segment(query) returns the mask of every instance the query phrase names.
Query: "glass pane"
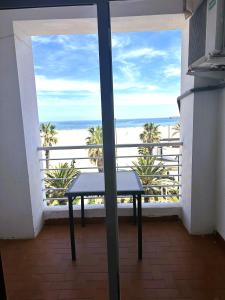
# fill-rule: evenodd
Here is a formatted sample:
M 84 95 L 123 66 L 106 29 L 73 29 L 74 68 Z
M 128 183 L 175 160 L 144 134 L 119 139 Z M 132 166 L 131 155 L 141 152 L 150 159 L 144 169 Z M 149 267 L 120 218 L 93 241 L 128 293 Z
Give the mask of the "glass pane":
M 162 14 L 151 16 L 151 10 L 154 10 L 154 4 L 150 5 L 147 1 L 117 1 L 111 3 L 112 19 L 112 39 L 113 67 L 116 140 L 117 144 L 126 144 L 121 148 L 117 148 L 117 170 L 136 170 L 145 188 L 144 202 L 178 202 L 180 198 L 180 178 L 181 154 L 179 146 L 152 146 L 144 147 L 143 144 L 147 143 L 178 142 L 180 137 L 179 112 L 176 100 L 180 93 L 181 61 L 181 35 L 182 29 L 179 22 L 171 23 L 171 16 Z M 122 203 L 132 202 L 131 197 L 123 197 Z M 136 147 L 128 147 L 129 144 L 136 144 Z
M 52 150 L 43 151 L 42 162 L 42 168 L 45 178 L 45 192 L 48 205 L 66 205 L 67 201 L 64 195 L 65 191 L 70 183 L 72 178 L 81 172 L 103 172 L 103 159 L 102 148 L 94 148 L 87 149 L 86 146 L 90 144 L 102 144 L 101 98 L 100 93 L 99 60 L 97 25 L 97 15 L 96 6 L 73 7 L 74 13 L 78 18 L 45 22 L 39 26 L 41 34 L 32 36 L 34 63 L 38 105 L 42 145 L 51 147 L 60 146 L 59 150 Z M 103 204 L 102 197 L 93 197 L 85 198 L 85 205 Z M 74 201 L 74 204 L 80 204 L 80 197 Z M 48 34 L 44 34 L 47 30 Z

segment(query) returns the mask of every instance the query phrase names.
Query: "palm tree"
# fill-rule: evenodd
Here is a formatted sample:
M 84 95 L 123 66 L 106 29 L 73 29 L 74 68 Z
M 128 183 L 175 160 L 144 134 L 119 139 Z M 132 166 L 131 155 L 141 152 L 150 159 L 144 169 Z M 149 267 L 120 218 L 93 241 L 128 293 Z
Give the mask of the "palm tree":
M 161 133 L 159 129 L 159 125 L 157 125 L 154 123 L 146 123 L 145 125 L 144 123 L 144 128 L 143 132 L 139 136 L 142 142 L 145 143 L 155 143 L 159 142 L 161 137 Z M 147 147 L 149 155 L 152 155 L 153 149 L 153 147 Z M 143 148 L 139 149 L 139 152 L 142 153 L 142 149 Z
M 56 126 L 50 123 L 46 123 L 48 124 L 41 123 L 40 128 L 40 132 L 42 140 L 42 143 L 43 147 L 50 147 L 57 143 L 57 137 L 56 139 L 57 131 L 55 130 Z M 45 151 L 46 163 L 46 169 L 49 169 L 49 162 L 50 154 L 49 150 L 47 150 Z
M 137 162 L 133 162 L 134 167 L 132 169 L 137 172 L 137 173 L 140 177 L 141 181 L 143 185 L 147 186 L 145 189 L 145 194 L 152 195 L 160 195 L 162 191 L 161 185 L 166 185 L 172 182 L 174 182 L 174 178 L 173 177 L 169 177 L 169 169 L 164 167 L 162 163 L 156 163 L 156 158 L 147 156 L 145 157 L 138 157 L 138 158 Z M 150 198 L 145 198 L 145 202 L 149 202 Z M 158 200 L 158 197 L 155 197 L 155 200 Z
M 46 178 L 45 180 L 47 189 L 62 189 L 60 190 L 53 190 L 47 191 L 46 195 L 47 195 L 48 198 L 52 198 L 51 204 L 53 205 L 55 204 L 59 204 L 59 201 L 55 201 L 54 198 L 63 198 L 66 190 L 75 176 L 76 176 L 80 173 L 79 172 L 75 166 L 75 161 L 73 161 L 70 166 L 67 162 L 63 163 L 59 163 L 56 167 L 55 165 L 55 170 L 49 170 L 46 174 Z M 60 204 L 63 204 L 62 201 Z M 57 177 L 57 180 L 53 180 L 56 179 Z
M 89 135 L 86 139 L 87 146 L 88 145 L 93 145 L 98 144 L 102 145 L 103 141 L 103 137 L 102 128 L 101 126 L 97 126 L 97 127 L 94 128 L 94 127 L 88 129 Z M 90 158 L 91 162 L 97 166 L 99 172 L 103 172 L 103 152 L 102 148 L 91 148 L 88 150 L 88 154 Z
M 179 123 L 177 123 L 173 128 L 174 132 L 173 132 L 172 136 L 179 135 L 180 135 L 181 128 L 181 124 Z

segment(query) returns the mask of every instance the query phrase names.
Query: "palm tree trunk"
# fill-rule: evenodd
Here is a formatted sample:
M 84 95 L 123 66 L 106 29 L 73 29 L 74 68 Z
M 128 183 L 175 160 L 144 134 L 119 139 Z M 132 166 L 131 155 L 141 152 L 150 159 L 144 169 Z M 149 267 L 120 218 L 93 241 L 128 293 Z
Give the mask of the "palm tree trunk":
M 150 202 L 150 198 L 149 197 L 145 197 L 144 199 L 144 203 L 149 203 Z
M 97 162 L 98 172 L 100 173 L 104 172 L 103 159 L 98 159 Z
M 153 155 L 153 148 L 155 147 L 148 147 L 148 149 L 149 155 Z
M 46 169 L 49 169 L 49 161 L 50 155 L 49 150 L 46 150 L 45 154 L 46 160 Z

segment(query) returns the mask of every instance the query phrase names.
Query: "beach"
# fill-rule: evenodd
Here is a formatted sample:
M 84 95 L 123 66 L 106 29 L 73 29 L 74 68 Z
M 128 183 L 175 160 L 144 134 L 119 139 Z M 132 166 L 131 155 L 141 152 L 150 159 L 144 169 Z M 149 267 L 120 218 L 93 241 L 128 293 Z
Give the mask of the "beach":
M 69 146 L 86 145 L 86 139 L 88 136 L 88 130 L 86 129 L 73 129 L 71 130 L 57 130 L 57 137 L 58 139 L 57 146 Z M 143 131 L 143 127 L 129 127 L 125 128 L 116 128 L 115 133 L 115 137 L 117 145 L 118 144 L 123 144 L 142 143 L 139 137 L 140 133 Z M 173 127 L 174 126 L 169 126 L 165 125 L 167 126 L 159 126 L 159 130 L 161 133 L 161 138 L 163 139 L 168 138 L 172 138 L 173 132 L 174 132 Z
M 57 140 L 58 138 L 57 146 L 77 146 L 86 145 L 86 139 L 88 136 L 88 129 L 73 129 L 71 130 L 57 130 Z M 50 151 L 50 158 L 74 158 L 76 159 L 76 165 L 78 168 L 93 167 L 95 166 L 91 164 L 89 159 L 77 159 L 76 158 L 81 158 L 88 157 L 88 150 L 84 149 L 77 149 L 73 150 L 69 149 L 70 150 L 64 150 Z M 116 140 L 116 144 L 135 144 L 142 143 L 139 137 L 140 133 L 143 131 L 143 127 L 127 127 L 125 128 L 116 128 L 115 138 Z M 133 156 L 138 155 L 138 148 L 118 148 L 116 151 L 117 156 L 126 156 L 124 155 Z M 158 126 L 161 133 L 161 138 L 164 139 L 173 137 L 173 125 L 167 125 L 163 126 Z M 123 165 L 130 165 L 135 158 L 121 158 L 118 162 L 120 166 Z M 56 165 L 61 161 L 51 161 L 51 167 Z M 173 153 L 178 152 L 178 150 L 169 148 L 169 151 Z M 178 135 L 174 137 L 179 137 Z

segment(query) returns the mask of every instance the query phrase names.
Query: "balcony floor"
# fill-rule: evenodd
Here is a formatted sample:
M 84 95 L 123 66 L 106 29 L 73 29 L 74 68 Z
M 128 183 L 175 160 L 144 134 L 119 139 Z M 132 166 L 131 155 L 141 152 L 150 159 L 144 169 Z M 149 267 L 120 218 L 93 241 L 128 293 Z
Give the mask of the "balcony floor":
M 136 239 L 136 227 L 128 222 L 121 222 L 120 227 L 120 256 L 122 300 L 178 299 L 183 300 L 193 299 L 200 300 L 225 300 L 225 249 L 223 243 L 216 237 L 209 236 L 205 237 L 196 237 L 190 236 L 178 221 L 149 221 L 143 223 L 143 262 L 137 262 Z M 76 263 L 71 262 L 67 225 L 46 225 L 36 240 L 22 241 L 9 241 L 1 242 L 2 255 L 5 272 L 8 300 L 62 300 L 66 299 L 107 300 L 107 267 L 105 233 L 105 226 L 101 224 L 88 224 L 85 228 L 81 228 L 79 224 L 76 229 L 77 239 L 77 252 L 78 258 Z

